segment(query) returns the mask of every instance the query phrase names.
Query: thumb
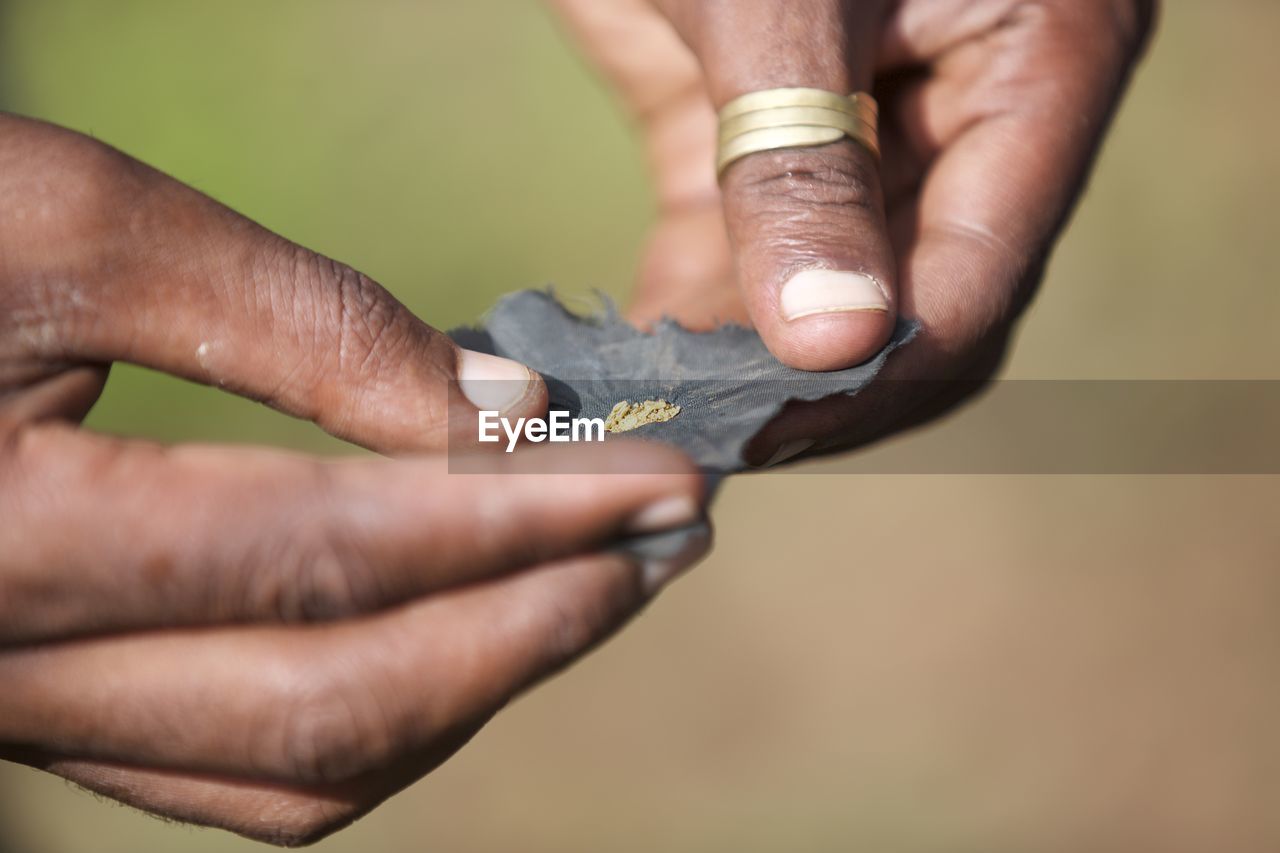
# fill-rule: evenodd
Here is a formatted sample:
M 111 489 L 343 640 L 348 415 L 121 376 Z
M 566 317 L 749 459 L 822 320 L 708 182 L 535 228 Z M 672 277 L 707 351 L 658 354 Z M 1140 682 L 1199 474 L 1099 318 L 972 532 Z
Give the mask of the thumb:
M 752 321 L 773 354 L 789 366 L 809 370 L 835 370 L 861 363 L 876 353 L 889 339 L 897 316 L 894 258 L 887 231 L 877 157 L 852 139 L 824 145 L 754 153 L 729 165 L 721 178 L 722 198 L 740 287 Z M 816 88 L 844 94 L 869 90 L 882 3 L 823 0 L 799 8 L 780 1 L 769 3 L 703 5 L 700 13 L 682 27 L 702 62 L 711 96 L 717 109 L 745 93 L 783 87 Z

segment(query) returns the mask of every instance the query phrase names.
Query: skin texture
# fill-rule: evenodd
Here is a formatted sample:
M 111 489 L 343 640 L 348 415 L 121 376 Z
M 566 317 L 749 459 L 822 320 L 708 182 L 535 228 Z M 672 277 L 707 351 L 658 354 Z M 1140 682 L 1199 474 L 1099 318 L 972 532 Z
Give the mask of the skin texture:
M 797 269 L 822 268 L 870 272 L 888 287 L 897 312 L 922 322 L 920 338 L 894 357 L 878 386 L 854 399 L 793 406 L 758 437 L 749 454 L 758 463 L 791 442 L 811 442 L 810 454 L 844 450 L 935 416 L 974 394 L 998 367 L 1016 319 L 1033 295 L 1052 247 L 1082 189 L 1109 121 L 1154 25 L 1155 0 L 610 0 L 549 0 L 590 57 L 614 85 L 646 140 L 660 213 L 639 273 L 632 318 L 645 324 L 668 314 L 697 329 L 728 320 L 752 324 L 779 359 L 802 369 L 827 370 L 861 362 L 882 345 L 892 328 L 893 312 L 851 312 L 784 321 L 778 309 L 780 287 Z M 714 171 L 716 110 L 741 93 L 784 86 L 873 91 L 881 106 L 882 164 L 853 142 L 752 155 L 731 167 L 718 185 Z
M 696 522 L 702 513 L 703 480 L 681 456 L 659 447 L 616 444 L 484 456 L 452 476 L 444 455 L 406 455 L 444 448 L 466 400 L 454 398 L 458 350 L 363 275 L 283 240 L 177 182 L 95 141 L 46 124 L 0 114 L 0 684 L 0 757 L 39 767 L 143 809 L 281 844 L 308 843 L 346 824 L 451 756 L 505 701 L 594 646 L 643 606 L 661 580 L 706 552 L 705 537 L 667 564 L 640 566 L 613 545 L 643 529 Z M 115 360 L 131 361 L 251 396 L 374 450 L 407 454 L 398 459 L 323 461 L 264 448 L 168 447 L 96 435 L 78 428 Z M 541 414 L 546 390 L 533 378 L 511 414 Z M 559 459 L 578 466 L 589 453 L 593 476 L 557 473 Z

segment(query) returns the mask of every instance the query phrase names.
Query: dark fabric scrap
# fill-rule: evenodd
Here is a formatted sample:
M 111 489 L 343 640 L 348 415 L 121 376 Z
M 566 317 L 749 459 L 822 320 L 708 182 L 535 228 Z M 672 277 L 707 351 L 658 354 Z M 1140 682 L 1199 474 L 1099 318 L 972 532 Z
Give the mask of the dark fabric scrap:
M 828 373 L 811 373 L 786 367 L 769 352 L 756 331 L 730 324 L 708 332 L 694 332 L 666 319 L 649 332 L 637 330 L 620 317 L 614 305 L 606 299 L 600 313 L 584 318 L 569 312 L 550 291 L 525 290 L 503 297 L 486 317 L 482 328 L 454 330 L 451 335 L 460 346 L 513 359 L 533 368 L 547 380 L 553 410 L 566 410 L 574 417 L 605 418 L 618 401 L 664 400 L 683 409 L 675 419 L 627 432 L 625 436 L 658 440 L 680 447 L 708 472 L 727 474 L 745 469 L 742 453 L 752 438 L 791 400 L 816 400 L 839 394 L 854 396 L 877 376 L 892 351 L 910 342 L 919 324 L 900 319 L 888 345 L 871 360 L 859 366 Z

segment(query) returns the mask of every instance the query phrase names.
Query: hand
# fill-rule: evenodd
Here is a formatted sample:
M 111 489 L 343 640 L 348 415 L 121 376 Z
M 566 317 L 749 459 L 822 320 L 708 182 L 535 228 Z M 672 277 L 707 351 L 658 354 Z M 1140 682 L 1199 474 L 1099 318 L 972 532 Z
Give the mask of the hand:
M 656 182 L 660 216 L 642 266 L 632 316 L 644 323 L 669 314 L 698 329 L 726 319 L 752 323 L 776 357 L 797 368 L 826 371 L 862 362 L 885 343 L 897 312 L 922 322 L 920 338 L 893 358 L 884 378 L 924 382 L 884 382 L 857 398 L 794 406 L 754 443 L 757 459 L 783 447 L 805 444 L 816 451 L 846 447 L 941 412 L 976 389 L 999 365 L 1014 320 L 1031 297 L 1053 244 L 1083 185 L 1103 133 L 1151 30 L 1155 0 L 752 0 L 551 0 L 639 121 Z M 713 172 L 717 109 L 744 92 L 783 86 L 806 86 L 844 92 L 870 89 L 881 103 L 882 164 L 852 141 L 811 149 L 755 154 L 729 167 L 720 187 Z M 789 300 L 788 281 L 813 268 L 854 274 L 815 285 L 811 276 Z M 819 298 L 830 296 L 829 311 L 816 313 Z M 883 311 L 867 308 L 882 290 Z
M 75 426 L 100 392 L 110 360 L 127 359 L 250 395 L 380 451 L 439 448 L 447 441 L 450 377 L 494 408 L 527 414 L 543 407 L 545 390 L 522 366 L 462 354 L 365 277 L 276 237 L 175 181 L 86 138 L 43 124 L 0 115 L 0 685 L 0 757 L 37 766 L 144 809 L 281 843 L 304 843 L 344 825 L 446 759 L 511 696 L 591 648 L 707 547 L 705 537 L 670 559 L 641 565 L 613 545 L 621 538 L 698 522 L 702 513 L 702 481 L 683 457 L 659 447 L 618 444 L 573 448 L 575 471 L 586 452 L 598 477 L 557 473 L 560 454 L 492 455 L 467 467 L 482 474 L 449 475 L 444 457 L 324 462 L 268 449 L 159 446 L 89 434 Z

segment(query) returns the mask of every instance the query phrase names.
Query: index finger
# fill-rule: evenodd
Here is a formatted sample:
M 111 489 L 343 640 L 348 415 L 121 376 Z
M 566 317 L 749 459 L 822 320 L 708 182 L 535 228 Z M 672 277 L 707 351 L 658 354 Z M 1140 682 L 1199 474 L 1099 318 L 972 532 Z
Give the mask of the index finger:
M 15 346 L 14 360 L 67 365 L 126 361 L 234 392 L 315 423 L 333 435 L 382 452 L 442 449 L 449 443 L 450 406 L 531 415 L 545 410 L 546 392 L 540 377 L 514 361 L 459 349 L 448 336 L 422 322 L 381 285 L 354 269 L 288 241 L 195 190 L 95 140 L 51 125 L 0 113 L 0 304 L 0 335 Z
M 570 448 L 546 447 L 511 456 L 487 455 L 469 468 L 476 473 L 450 475 L 446 458 L 327 461 L 263 449 L 159 446 L 108 439 L 55 425 L 28 429 L 1 454 L 0 516 L 0 644 L 94 632 L 215 623 L 332 619 L 367 612 L 447 587 L 461 585 L 553 559 L 598 550 L 619 538 L 694 524 L 702 516 L 703 480 L 686 458 L 663 447 L 623 442 Z M 557 472 L 581 470 L 585 455 L 596 475 Z

